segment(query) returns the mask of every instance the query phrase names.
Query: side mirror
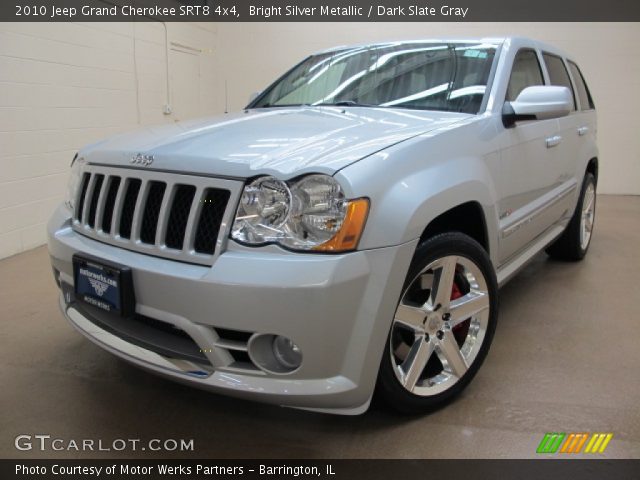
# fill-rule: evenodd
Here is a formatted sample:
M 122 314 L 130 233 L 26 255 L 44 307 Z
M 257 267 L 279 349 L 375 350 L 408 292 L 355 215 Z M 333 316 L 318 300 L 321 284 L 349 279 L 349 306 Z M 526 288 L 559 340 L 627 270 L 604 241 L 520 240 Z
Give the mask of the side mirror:
M 513 127 L 517 121 L 526 120 L 542 120 L 562 117 L 568 115 L 572 107 L 572 98 L 570 90 L 566 87 L 562 86 L 532 86 L 524 89 L 513 102 L 505 102 L 502 112 L 503 125 L 507 128 Z

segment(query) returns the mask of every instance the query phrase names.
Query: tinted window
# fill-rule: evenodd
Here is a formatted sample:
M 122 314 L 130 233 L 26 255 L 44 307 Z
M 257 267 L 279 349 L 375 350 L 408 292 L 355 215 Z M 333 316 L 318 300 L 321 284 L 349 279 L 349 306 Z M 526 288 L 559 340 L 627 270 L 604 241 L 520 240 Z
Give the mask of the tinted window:
M 551 85 L 561 86 L 565 86 L 571 91 L 575 110 L 575 99 L 569 75 L 561 58 L 557 56 L 546 53 L 543 53 L 543 57 L 546 64 L 549 75 Z
M 507 90 L 506 100 L 511 101 L 515 100 L 522 90 L 527 87 L 540 85 L 544 84 L 542 73 L 536 52 L 533 50 L 525 49 L 527 50 L 521 50 L 516 54 Z
M 576 86 L 577 93 L 580 100 L 581 111 L 582 110 L 594 109 L 595 107 L 588 88 L 580 71 L 576 64 L 572 62 L 568 62 L 574 82 Z
M 481 106 L 496 50 L 496 45 L 476 44 L 408 43 L 404 44 L 388 44 L 350 48 L 311 56 L 280 79 L 252 104 L 252 108 L 300 105 L 327 105 L 338 104 L 432 110 L 438 110 L 477 113 Z

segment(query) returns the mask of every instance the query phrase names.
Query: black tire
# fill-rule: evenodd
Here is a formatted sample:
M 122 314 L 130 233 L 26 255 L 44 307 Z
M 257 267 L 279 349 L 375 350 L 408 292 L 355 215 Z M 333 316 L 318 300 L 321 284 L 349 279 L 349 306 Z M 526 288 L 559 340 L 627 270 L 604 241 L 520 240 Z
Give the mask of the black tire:
M 445 391 L 430 396 L 416 395 L 404 387 L 393 370 L 397 367 L 392 354 L 392 343 L 393 324 L 388 335 L 381 361 L 376 390 L 376 395 L 392 408 L 402 413 L 417 414 L 429 412 L 449 402 L 470 383 L 486 357 L 495 331 L 498 314 L 498 289 L 495 271 L 487 253 L 480 244 L 468 236 L 458 232 L 450 232 L 437 235 L 426 240 L 417 247 L 405 281 L 399 303 L 405 298 L 405 294 L 423 270 L 436 260 L 453 255 L 470 260 L 480 271 L 484 277 L 489 295 L 489 309 L 487 326 L 481 346 L 475 358 L 461 377 Z M 428 370 L 426 366 L 422 375 Z
M 581 223 L 586 191 L 590 184 L 595 189 L 596 184 L 595 177 L 588 171 L 585 175 L 581 189 L 580 196 L 573 215 L 563 234 L 550 245 L 546 249 L 546 253 L 551 257 L 555 259 L 569 261 L 578 261 L 584 258 L 590 245 L 591 235 L 585 247 L 582 244 L 582 235 L 581 231 L 582 227 Z M 593 215 L 595 219 L 596 196 L 593 197 Z

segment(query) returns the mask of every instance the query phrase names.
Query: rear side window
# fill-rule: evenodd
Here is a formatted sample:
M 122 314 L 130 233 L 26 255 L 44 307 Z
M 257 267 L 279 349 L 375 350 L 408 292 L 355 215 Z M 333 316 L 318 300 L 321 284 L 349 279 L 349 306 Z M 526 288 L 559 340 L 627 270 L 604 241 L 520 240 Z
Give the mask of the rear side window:
M 576 64 L 570 61 L 568 61 L 569 67 L 576 87 L 577 93 L 580 103 L 581 110 L 596 109 L 594 104 L 588 88 L 582 75 L 581 72 Z
M 575 97 L 569 75 L 562 59 L 558 56 L 547 53 L 543 53 L 543 57 L 546 64 L 549 75 L 551 85 L 567 87 L 571 91 L 575 110 L 576 107 L 575 102 Z
M 507 90 L 506 100 L 511 101 L 515 100 L 522 90 L 527 87 L 532 86 L 543 85 L 544 82 L 540 65 L 536 52 L 530 49 L 522 49 L 516 54 Z

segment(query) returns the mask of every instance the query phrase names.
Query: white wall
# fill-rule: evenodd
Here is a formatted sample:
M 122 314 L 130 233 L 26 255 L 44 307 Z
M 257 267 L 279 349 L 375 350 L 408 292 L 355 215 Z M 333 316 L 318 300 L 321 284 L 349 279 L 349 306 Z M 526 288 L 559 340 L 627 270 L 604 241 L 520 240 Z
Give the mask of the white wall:
M 251 23 L 247 24 L 220 24 L 218 29 L 221 63 L 225 70 L 220 73 L 228 78 L 230 109 L 237 109 L 246 105 L 249 93 L 260 90 L 309 53 L 336 45 L 400 39 L 417 39 L 421 38 L 519 35 L 535 38 L 556 45 L 573 55 L 583 71 L 597 106 L 599 119 L 600 175 L 598 189 L 599 193 L 640 194 L 640 56 L 637 49 L 640 44 L 640 24 L 636 23 L 289 23 L 285 24 Z
M 168 24 L 168 49 L 163 24 L 156 22 L 143 23 L 90 23 L 86 24 L 0 23 L 0 258 L 37 246 L 45 242 L 45 223 L 55 206 L 63 200 L 70 162 L 79 147 L 110 135 L 142 125 L 169 122 L 223 110 L 211 86 L 216 81 L 214 53 L 217 35 L 215 24 Z M 163 108 L 167 103 L 167 49 L 168 51 L 172 115 L 163 115 Z
M 601 172 L 599 188 L 600 193 L 640 194 L 640 142 L 638 112 L 640 108 L 640 56 L 636 53 L 640 40 L 638 23 L 594 23 L 590 24 L 436 23 L 326 23 L 168 24 L 169 100 L 167 96 L 167 47 L 163 23 L 32 24 L 24 23 L 0 23 L 0 259 L 45 243 L 45 223 L 54 207 L 64 198 L 69 163 L 75 151 L 83 145 L 140 125 L 160 123 L 224 111 L 226 80 L 230 110 L 243 108 L 250 93 L 261 89 L 307 54 L 330 46 L 371 41 L 448 36 L 526 35 L 553 43 L 573 54 L 586 76 L 598 107 Z M 172 115 L 162 114 L 167 101 L 172 105 Z

